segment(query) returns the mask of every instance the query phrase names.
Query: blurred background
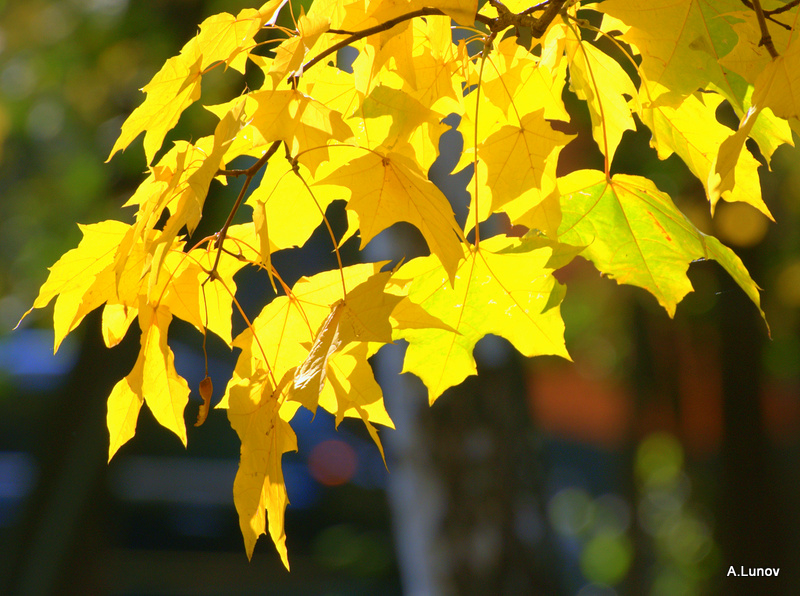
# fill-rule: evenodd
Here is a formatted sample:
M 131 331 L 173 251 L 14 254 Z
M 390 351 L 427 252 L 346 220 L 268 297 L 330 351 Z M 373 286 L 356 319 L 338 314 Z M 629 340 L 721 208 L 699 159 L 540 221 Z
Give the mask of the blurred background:
M 546 358 L 522 360 L 504 340 L 487 336 L 475 349 L 481 374 L 444 394 L 432 409 L 417 378 L 400 375 L 403 345 L 387 346 L 373 362 L 397 430 L 382 430 L 389 472 L 359 423 L 335 425 L 323 412 L 294 419 L 300 451 L 283 457 L 290 501 L 286 524 L 292 573 L 285 572 L 269 540 L 262 538 L 250 563 L 244 552 L 231 490 L 238 460 L 238 441 L 223 412 L 213 411 L 202 428 L 190 426 L 187 450 L 143 408 L 136 435 L 108 465 L 105 402 L 112 385 L 132 368 L 138 346 L 136 329 L 114 350 L 105 350 L 93 315 L 52 355 L 51 309 L 32 313 L 17 331 L 10 331 L 35 298 L 51 264 L 81 239 L 76 224 L 132 217 L 118 209 L 141 181 L 145 167 L 140 140 L 104 165 L 125 116 L 144 99 L 139 89 L 193 34 L 204 17 L 255 5 L 237 0 L 29 0 L 0 2 L 0 406 L 0 594 L 471 594 L 613 595 L 800 594 L 800 174 L 800 156 L 795 148 L 780 148 L 762 178 L 765 200 L 778 222 L 773 224 L 748 206 L 722 204 L 712 222 L 702 188 L 675 158 L 661 163 L 649 148 L 647 130 L 627 134 L 613 169 L 652 177 L 704 232 L 713 233 L 737 251 L 761 288 L 772 339 L 751 303 L 714 262 L 695 263 L 688 271 L 696 290 L 683 301 L 672 321 L 643 290 L 615 285 L 580 258 L 557 274 L 569 286 L 563 309 L 572 363 Z M 286 279 L 335 266 L 324 234 L 315 234 L 305 249 L 274 257 Z M 178 370 L 195 389 L 203 375 L 201 337 L 176 321 L 169 332 Z M 578 138 L 565 151 L 560 168 L 602 167 L 583 108 L 566 92 Z M 419 235 L 398 225 L 371 243 L 367 259 L 419 254 Z M 442 158 L 429 175 L 448 192 L 462 221 L 468 171 L 452 172 L 455 159 Z M 203 81 L 204 103 L 220 102 L 242 89 L 248 77 L 217 71 Z M 210 367 L 218 401 L 237 354 L 211 342 Z M 229 211 L 237 188 L 215 188 L 203 225 L 212 233 Z M 265 280 L 246 272 L 238 278 L 245 309 L 252 313 L 265 301 Z M 203 109 L 189 109 L 170 138 L 192 138 L 214 125 Z M 728 579 L 728 567 L 780 567 L 778 578 Z M 344 226 L 341 205 L 333 205 L 328 215 L 340 231 Z M 459 151 L 454 131 L 443 138 L 445 153 Z M 194 391 L 186 419 L 193 422 L 199 398 Z

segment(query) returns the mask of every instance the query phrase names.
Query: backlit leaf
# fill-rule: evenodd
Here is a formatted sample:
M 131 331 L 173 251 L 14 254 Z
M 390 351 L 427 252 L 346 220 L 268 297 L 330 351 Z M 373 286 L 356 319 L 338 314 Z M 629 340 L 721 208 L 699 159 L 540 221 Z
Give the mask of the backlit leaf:
M 601 152 L 606 156 L 609 163 L 613 161 L 614 155 L 624 132 L 636 129 L 628 101 L 638 101 L 637 92 L 630 78 L 616 61 L 593 45 L 576 38 L 576 30 L 570 29 L 566 39 L 566 47 L 569 60 L 570 83 L 577 96 L 587 102 L 592 123 L 592 135 Z
M 670 315 L 674 315 L 677 304 L 693 288 L 686 274 L 691 262 L 700 259 L 715 259 L 729 272 L 734 271 L 733 277 L 761 311 L 757 287 L 733 252 L 715 239 L 700 232 L 675 206 L 670 198 L 647 179 L 619 174 L 608 180 L 602 172 L 585 170 L 575 172 L 559 180 L 562 216 L 558 237 L 559 241 L 586 247 L 582 255 L 591 260 L 600 271 L 620 283 L 635 285 L 647 289 Z
M 241 442 L 241 453 L 239 466 L 234 483 L 233 494 L 248 559 L 252 556 L 258 537 L 268 531 L 285 566 L 289 568 L 284 521 L 285 509 L 289 502 L 282 471 L 281 459 L 284 452 L 297 450 L 296 436 L 290 425 L 279 415 L 280 403 L 269 381 L 263 374 L 230 389 L 228 408 L 228 417 L 232 427 L 237 433 Z
M 430 403 L 434 402 L 445 389 L 458 384 L 470 375 L 476 374 L 476 367 L 472 352 L 478 340 L 490 333 L 506 338 L 524 355 L 531 356 L 546 354 L 569 358 L 563 339 L 564 324 L 561 318 L 559 305 L 563 296 L 563 287 L 554 278 L 548 263 L 554 255 L 554 249 L 548 246 L 530 247 L 518 240 L 496 237 L 481 242 L 480 249 L 466 249 L 451 288 L 447 274 L 436 260 L 429 257 L 417 258 L 402 266 L 395 275 L 396 279 L 410 282 L 409 299 L 453 329 L 455 333 L 441 328 L 421 329 L 408 328 L 397 331 L 397 335 L 409 342 L 403 372 L 412 372 L 423 380 L 428 389 Z
M 746 7 L 738 0 L 653 0 L 641 3 L 624 0 L 608 0 L 597 5 L 597 9 L 621 21 L 630 27 L 621 38 L 637 47 L 642 57 L 641 67 L 647 79 L 661 85 L 658 97 L 662 103 L 674 103 L 701 88 L 713 84 L 735 105 L 740 105 L 746 90 L 745 81 L 721 67 L 719 60 L 733 49 L 738 39 L 733 27 Z
M 478 150 L 479 159 L 485 163 L 487 168 L 486 188 L 491 192 L 491 210 L 498 210 L 506 203 L 516 198 L 528 190 L 541 187 L 543 174 L 548 160 L 556 162 L 561 148 L 569 142 L 572 137 L 552 129 L 541 111 L 524 115 L 518 125 L 506 125 L 486 139 Z
M 168 328 L 173 316 L 164 308 L 153 309 L 150 305 L 144 305 L 140 322 L 142 329 L 139 355 L 131 372 L 114 386 L 108 400 L 107 423 L 110 435 L 109 460 L 124 443 L 134 436 L 139 411 L 143 403 L 147 404 L 159 424 L 174 432 L 185 446 L 187 440 L 183 412 L 188 402 L 189 388 L 185 380 L 177 374 L 174 365 L 174 356 L 166 341 Z
M 342 342 L 339 338 L 339 323 L 344 307 L 344 301 L 339 301 L 333 307 L 317 333 L 307 357 L 300 365 L 295 374 L 293 384 L 289 393 L 288 398 L 301 404 L 312 412 L 316 412 L 319 396 L 325 383 L 327 364 L 330 357 L 340 347 Z
M 423 176 L 414 163 L 404 156 L 394 153 L 383 155 L 372 152 L 352 161 L 347 165 L 317 183 L 341 186 L 350 197 L 347 208 L 355 211 L 359 216 L 362 248 L 376 235 L 396 222 L 406 221 L 420 229 L 432 253 L 438 257 L 451 278 L 459 261 L 463 256 L 458 235 L 460 231 L 448 201 L 437 187 Z
M 359 343 L 333 355 L 328 362 L 328 384 L 320 396 L 319 405 L 335 415 L 337 425 L 346 417 L 358 417 L 363 421 L 369 433 L 385 460 L 383 448 L 376 429 L 373 424 L 380 424 L 394 429 L 394 425 L 385 408 L 382 391 L 374 377 L 372 369 L 367 359 L 371 352 L 369 344 Z
M 271 0 L 259 10 L 243 9 L 237 17 L 224 13 L 210 17 L 200 25 L 200 33 L 183 47 L 179 55 L 169 59 L 162 68 L 142 90 L 147 94 L 145 101 L 133 111 L 123 125 L 121 133 L 110 153 L 109 160 L 118 150 L 124 150 L 140 133 L 145 132 L 144 146 L 148 165 L 152 162 L 167 132 L 174 127 L 183 111 L 200 98 L 202 77 L 208 67 L 220 61 L 243 73 L 246 54 L 254 45 L 253 36 L 282 4 L 281 0 Z
M 52 299 L 57 297 L 54 312 L 55 343 L 54 350 L 56 352 L 64 337 L 79 324 L 85 314 L 79 314 L 85 295 L 95 282 L 98 276 L 112 266 L 115 252 L 122 238 L 129 228 L 127 224 L 109 220 L 102 223 L 80 226 L 83 237 L 78 247 L 67 252 L 50 268 L 50 275 L 41 288 L 32 308 L 44 308 Z
M 777 117 L 788 119 L 793 118 L 800 118 L 800 43 L 796 37 L 787 48 L 784 53 L 768 64 L 757 78 L 753 95 L 753 104 L 760 107 L 769 107 Z
M 667 159 L 673 152 L 679 155 L 693 173 L 704 185 L 713 212 L 719 199 L 749 203 L 770 218 L 770 212 L 762 198 L 758 171 L 759 163 L 747 150 L 738 154 L 732 162 L 738 184 L 731 188 L 722 188 L 709 178 L 721 144 L 731 135 L 731 129 L 717 122 L 715 114 L 722 99 L 718 94 L 689 95 L 676 107 L 658 105 L 642 107 L 641 118 L 653 133 L 651 144 L 657 151 L 660 159 Z

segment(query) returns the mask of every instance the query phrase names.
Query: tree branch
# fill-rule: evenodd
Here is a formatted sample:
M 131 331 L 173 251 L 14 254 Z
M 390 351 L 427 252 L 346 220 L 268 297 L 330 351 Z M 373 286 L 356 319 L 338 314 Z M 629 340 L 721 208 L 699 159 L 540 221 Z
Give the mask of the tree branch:
M 760 0 L 751 0 L 753 9 L 755 11 L 756 15 L 762 35 L 759 45 L 765 46 L 770 55 L 774 59 L 780 56 L 779 55 L 773 44 L 766 22 L 765 15 L 760 3 Z
M 261 168 L 265 166 L 268 161 L 277 150 L 282 142 L 281 140 L 276 140 L 269 148 L 261 158 L 249 168 L 242 170 L 228 170 L 222 169 L 218 170 L 217 175 L 222 175 L 238 177 L 245 174 L 246 179 L 228 216 L 223 226 L 216 236 L 214 245 L 218 250 L 216 258 L 212 269 L 209 273 L 209 278 L 215 278 L 218 265 L 221 257 L 223 244 L 230 226 L 235 215 L 239 208 L 251 181 Z
M 475 20 L 487 26 L 494 34 L 510 27 L 522 27 L 531 29 L 533 37 L 540 38 L 565 5 L 568 0 L 550 0 L 541 3 L 519 14 L 513 13 L 498 0 L 490 0 L 491 4 L 498 10 L 498 17 L 492 18 L 480 14 L 476 14 Z M 298 73 L 302 73 L 327 57 L 359 40 L 374 34 L 386 31 L 403 22 L 422 16 L 445 16 L 444 12 L 437 8 L 425 7 L 396 17 L 378 25 L 356 32 L 329 28 L 328 33 L 344 35 L 349 36 L 331 46 L 301 66 Z M 528 13 L 539 10 L 544 10 L 543 14 L 538 18 L 533 17 Z M 289 77 L 289 83 L 296 82 L 302 74 L 295 74 Z
M 490 4 L 498 11 L 498 16 L 489 27 L 494 32 L 498 32 L 512 26 L 515 27 L 530 28 L 533 37 L 538 38 L 542 37 L 551 23 L 560 12 L 568 0 L 550 0 L 537 5 L 519 14 L 513 13 L 503 4 L 498 0 L 489 0 Z M 530 16 L 529 12 L 533 10 L 540 10 L 544 8 L 543 14 L 538 18 Z
M 302 73 L 330 55 L 360 39 L 381 32 L 386 31 L 403 22 L 417 17 L 434 15 L 439 16 L 446 14 L 437 8 L 422 7 L 424 8 L 401 15 L 378 25 L 356 32 L 349 32 L 341 30 L 329 30 L 330 33 L 339 34 L 348 34 L 347 38 L 339 42 L 328 48 L 312 59 L 301 66 L 300 73 Z M 487 23 L 492 20 L 480 15 L 476 15 L 476 20 Z M 289 78 L 296 80 L 301 76 L 296 74 Z
M 764 12 L 765 16 L 769 17 L 773 15 L 782 13 L 792 9 L 800 4 L 800 0 L 792 0 L 783 6 L 770 10 Z

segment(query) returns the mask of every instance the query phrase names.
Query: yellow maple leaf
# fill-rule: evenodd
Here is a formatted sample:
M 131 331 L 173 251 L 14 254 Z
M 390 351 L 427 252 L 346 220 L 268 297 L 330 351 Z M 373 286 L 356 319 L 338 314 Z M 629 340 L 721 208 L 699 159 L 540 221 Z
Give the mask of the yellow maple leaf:
M 185 446 L 187 441 L 183 413 L 188 401 L 190 390 L 185 380 L 177 374 L 174 365 L 174 356 L 167 343 L 167 330 L 173 317 L 166 308 L 151 309 L 149 306 L 139 311 L 140 326 L 144 329 L 142 339 L 143 368 L 142 373 L 142 396 L 158 422 L 163 426 L 176 434 Z
M 420 102 L 402 89 L 392 87 L 387 84 L 378 84 L 362 101 L 360 106 L 348 120 L 362 119 L 360 130 L 363 134 L 356 137 L 360 145 L 372 148 L 382 146 L 389 148 L 411 141 L 413 133 L 423 125 L 427 125 L 426 138 L 438 154 L 438 139 L 442 132 L 447 129 L 446 125 L 440 124 L 442 116 Z M 413 148 L 417 153 L 422 143 L 416 142 Z M 382 120 L 383 126 L 376 126 L 378 118 Z
M 51 267 L 49 277 L 41 287 L 32 308 L 24 314 L 22 319 L 35 308 L 44 308 L 55 297 L 56 301 L 54 309 L 54 328 L 55 332 L 54 353 L 66 335 L 77 326 L 88 312 L 83 308 L 85 297 L 100 275 L 112 267 L 117 247 L 130 226 L 121 222 L 109 220 L 101 223 L 79 226 L 84 237 L 77 247 L 67 252 Z M 92 310 L 104 302 L 100 301 L 88 310 Z
M 413 87 L 416 85 L 416 72 L 413 67 L 414 34 L 411 22 L 407 21 L 397 25 L 390 30 L 369 36 L 354 45 L 359 53 L 352 64 L 354 73 L 354 90 L 358 91 L 362 96 L 369 95 L 376 85 L 382 84 L 387 76 L 394 74 Z
M 299 156 L 298 160 L 313 173 L 318 165 L 328 159 L 327 143 L 332 140 L 345 141 L 354 135 L 338 112 L 329 108 L 320 102 L 295 89 L 287 90 L 274 90 L 255 91 L 246 95 L 243 111 L 243 117 L 257 134 L 253 135 L 252 143 L 255 148 L 277 140 L 285 142 L 292 156 Z M 206 108 L 218 115 L 229 112 L 241 99 L 231 102 Z
M 729 188 L 722 187 L 711 177 L 714 171 L 714 164 L 721 145 L 731 134 L 731 130 L 717 121 L 715 113 L 723 98 L 716 94 L 705 93 L 700 95 L 689 95 L 676 107 L 656 104 L 643 106 L 640 116 L 653 133 L 651 144 L 657 151 L 660 159 L 667 159 L 673 152 L 679 155 L 693 173 L 703 184 L 713 212 L 719 199 L 749 203 L 770 218 L 770 212 L 762 198 L 758 169 L 761 164 L 747 151 L 739 152 L 732 162 L 737 184 Z
M 374 274 L 346 293 L 346 297 L 331 306 L 331 311 L 317 332 L 307 357 L 297 368 L 288 399 L 299 402 L 312 412 L 316 411 L 320 395 L 324 387 L 329 360 L 335 352 L 352 342 L 368 342 L 387 343 L 392 341 L 392 327 L 389 321 L 389 316 L 402 297 L 384 292 L 392 272 L 387 271 Z
M 252 556 L 258 537 L 268 531 L 285 567 L 289 569 L 284 522 L 285 510 L 289 502 L 282 471 L 281 458 L 283 453 L 297 450 L 296 436 L 290 425 L 280 415 L 279 391 L 275 391 L 267 376 L 263 371 L 258 375 L 253 375 L 246 381 L 229 387 L 227 407 L 230 424 L 237 433 L 241 442 L 240 464 L 234 481 L 233 494 L 248 559 Z
M 543 108 L 545 119 L 569 121 L 570 117 L 561 99 L 566 73 L 567 60 L 561 60 L 563 28 L 551 30 L 544 39 L 541 58 L 534 56 L 510 37 L 499 42 L 494 52 L 488 55 L 481 85 L 481 91 L 489 105 L 481 105 L 480 119 L 491 124 L 505 120 L 490 109 L 494 106 L 509 118 L 516 114 L 527 114 Z M 468 104 L 465 117 L 472 123 L 474 115 L 474 105 Z
M 340 322 L 339 336 L 343 345 L 354 341 L 365 342 L 388 343 L 392 341 L 392 328 L 389 319 L 402 297 L 386 292 L 386 287 L 390 280 L 391 271 L 375 273 L 347 292 Z
M 703 234 L 678 210 L 668 195 L 659 190 L 652 181 L 640 177 L 618 174 L 609 179 L 601 172 L 592 170 L 579 170 L 559 179 L 562 218 L 558 233 L 558 241 L 586 247 L 582 255 L 593 262 L 598 269 L 621 284 L 630 284 L 647 289 L 672 317 L 678 304 L 693 287 L 686 273 L 691 262 L 700 259 L 715 259 L 727 270 L 761 311 L 758 289 L 737 256 L 714 237 Z
M 349 288 L 354 288 L 377 273 L 385 263 L 370 263 L 346 267 L 342 270 L 326 271 L 310 277 L 302 277 L 292 288 L 290 296 L 280 296 L 264 307 L 257 317 L 253 318 L 251 326 L 234 339 L 233 345 L 243 350 L 237 361 L 237 371 L 232 384 L 252 374 L 257 370 L 271 370 L 275 378 L 282 378 L 286 372 L 299 366 L 307 359 L 311 347 L 326 318 L 331 314 L 331 306 L 343 299 L 342 277 Z M 223 397 L 223 405 L 227 398 Z
M 738 129 L 720 144 L 708 176 L 707 185 L 713 209 L 716 200 L 727 193 L 733 195 L 739 187 L 736 178 L 742 154 L 746 154 L 745 143 L 748 138 L 753 138 L 759 145 L 768 165 L 775 150 L 782 144 L 794 144 L 788 123 L 775 117 L 770 108 L 754 105 L 749 108 L 741 120 Z M 773 219 L 768 211 L 764 214 Z
M 499 42 L 496 53 L 489 54 L 481 82 L 481 93 L 470 92 L 465 99 L 465 111 L 458 128 L 464 140 L 464 149 L 455 170 L 476 164 L 475 145 L 477 140 L 479 158 L 471 182 L 466 186 L 471 195 L 464 233 L 470 232 L 477 222 L 484 221 L 495 211 L 516 210 L 512 205 L 535 205 L 554 188 L 555 168 L 560 150 L 572 137 L 553 130 L 546 120 L 570 120 L 560 96 L 566 71 L 566 61 L 559 58 L 563 51 L 563 28 L 552 26 L 542 41 L 542 57 L 534 57 L 511 38 Z M 517 150 L 510 150 L 509 140 Z
M 340 348 L 342 342 L 339 338 L 339 323 L 344 307 L 344 301 L 338 301 L 331 309 L 330 313 L 319 329 L 307 356 L 297 369 L 288 396 L 288 400 L 297 401 L 312 412 L 316 412 L 320 393 L 324 386 L 328 361 L 332 354 Z
M 762 35 L 755 10 L 745 9 L 743 5 L 741 10 L 735 15 L 738 21 L 731 24 L 738 38 L 736 46 L 720 60 L 720 64 L 741 76 L 750 84 L 754 84 L 757 78 L 772 60 L 769 51 L 761 41 Z M 773 45 L 779 54 L 783 54 L 795 36 L 792 28 L 779 27 L 769 22 L 768 26 Z M 766 10 L 780 6 L 775 2 L 771 8 L 767 2 L 762 2 L 762 7 Z
M 299 166 L 300 177 L 296 176 L 289 165 L 279 164 L 270 167 L 270 175 L 263 178 L 260 184 L 251 194 L 245 203 L 254 209 L 253 217 L 262 259 L 279 250 L 303 246 L 317 227 L 322 223 L 325 211 L 331 202 L 337 198 L 336 193 L 316 192 L 312 195 L 302 180 L 311 180 L 310 172 L 303 166 Z
M 168 131 L 172 129 L 185 109 L 201 97 L 202 59 L 198 59 L 193 63 L 188 63 L 184 57 L 177 56 L 167 60 L 164 65 L 148 84 L 141 89 L 148 95 L 145 101 L 133 111 L 123 124 L 120 135 L 111 150 L 108 160 L 118 151 L 126 149 L 138 135 L 145 131 L 144 144 L 145 155 L 148 164 L 152 162 Z
M 372 152 L 355 159 L 334 173 L 318 181 L 315 185 L 334 185 L 342 187 L 350 196 L 347 208 L 356 212 L 360 223 L 362 248 L 376 235 L 396 222 L 405 221 L 415 225 L 422 233 L 431 251 L 439 258 L 449 275 L 453 276 L 458 263 L 463 256 L 459 238 L 461 234 L 448 201 L 438 188 L 426 178 L 413 161 L 403 155 L 391 152 L 384 155 L 376 152 Z
M 544 109 L 522 116 L 519 125 L 506 125 L 483 141 L 478 150 L 478 158 L 487 165 L 487 177 L 484 188 L 490 193 L 492 211 L 498 210 L 506 203 L 518 197 L 530 189 L 540 187 L 548 161 L 556 162 L 561 149 L 574 137 L 554 130 L 544 118 Z
M 353 132 L 353 146 L 378 150 L 393 150 L 417 161 L 423 171 L 427 171 L 439 155 L 439 137 L 449 128 L 441 121 L 445 115 L 426 106 L 409 94 L 403 78 L 393 72 L 385 71 L 369 85 L 370 90 L 366 95 L 358 91 L 354 75 L 330 66 L 314 68 L 300 80 L 300 89 L 331 109 L 345 115 L 345 121 Z M 339 145 L 331 155 L 330 165 L 321 174 L 318 169 L 314 176 L 319 179 L 364 153 Z M 365 46 L 366 54 L 371 51 L 370 46 Z
M 645 3 L 632 3 L 625 0 L 608 0 L 596 5 L 596 9 L 625 23 L 629 28 L 622 33 L 622 39 L 636 47 L 642 56 L 641 71 L 648 80 L 659 83 L 660 102 L 675 105 L 682 98 L 712 83 L 733 105 L 740 106 L 747 87 L 741 77 L 731 75 L 718 61 L 733 49 L 736 39 L 732 25 L 740 20 L 738 14 L 745 9 L 739 0 L 651 0 Z
M 130 310 L 138 315 L 141 294 L 147 294 L 147 289 L 151 287 L 150 278 L 148 274 L 150 257 L 144 241 L 136 240 L 126 252 L 127 256 L 120 260 L 120 267 L 114 266 L 108 267 L 98 274 L 83 296 L 76 316 L 81 318 L 96 308 L 105 303 L 107 309 L 110 305 L 116 308 L 121 307 L 126 320 L 130 320 Z M 109 318 L 106 323 L 110 325 L 107 330 L 113 335 L 117 335 L 127 329 L 126 324 L 120 317 L 116 317 L 116 322 Z M 168 281 L 168 276 L 163 276 L 161 282 L 153 285 L 155 295 L 161 295 Z M 123 237 L 114 259 L 120 259 L 120 251 L 124 242 L 130 235 L 132 228 L 128 228 Z M 173 246 L 177 254 L 183 247 L 183 242 L 175 242 Z M 157 237 L 161 232 L 157 230 L 150 230 L 149 238 Z M 171 264 L 178 263 L 173 260 Z
M 105 345 L 109 348 L 116 346 L 124 338 L 130 325 L 138 314 L 138 309 L 134 307 L 130 307 L 124 304 L 106 304 L 103 310 L 101 327 Z
M 320 395 L 319 406 L 334 414 L 336 426 L 346 417 L 357 417 L 362 420 L 385 461 L 384 451 L 377 430 L 373 424 L 380 424 L 389 428 L 395 427 L 386 410 L 380 385 L 376 381 L 368 359 L 374 350 L 370 344 L 357 343 L 342 351 L 334 353 L 327 363 L 327 377 L 329 382 Z
M 297 29 L 298 35 L 289 38 L 281 43 L 275 50 L 275 57 L 266 73 L 273 78 L 273 82 L 276 86 L 290 74 L 295 73 L 300 67 L 307 53 L 312 50 L 319 39 L 330 27 L 330 19 L 319 15 L 301 15 L 297 22 Z M 303 75 L 301 71 L 298 75 Z
M 415 20 L 412 25 L 413 37 L 412 55 L 404 58 L 413 62 L 407 65 L 406 70 L 413 69 L 414 73 L 413 80 L 406 88 L 410 95 L 432 109 L 438 111 L 444 116 L 450 113 L 460 114 L 463 112 L 461 83 L 459 75 L 460 62 L 451 42 L 450 19 L 446 17 L 429 17 L 425 20 Z
M 152 296 L 156 288 L 162 266 L 170 251 L 178 248 L 176 238 L 184 228 L 191 235 L 202 217 L 204 201 L 212 181 L 216 176 L 228 147 L 241 129 L 243 102 L 237 102 L 222 116 L 213 136 L 202 137 L 194 145 L 179 140 L 172 150 L 165 154 L 128 203 L 139 205 L 135 223 L 120 242 L 114 265 L 118 285 L 137 242 L 144 242 L 147 258 L 144 263 L 144 267 L 139 273 L 140 277 L 152 271 L 148 279 L 148 293 Z M 153 233 L 166 209 L 170 215 L 160 233 Z
M 229 346 L 232 342 L 231 329 L 232 301 L 236 291 L 236 285 L 232 277 L 248 263 L 222 251 L 213 278 L 208 275 L 213 268 L 217 258 L 217 250 L 209 250 L 198 248 L 183 254 L 175 254 L 173 258 L 181 263 L 172 267 L 173 277 L 169 284 L 167 293 L 160 303 L 170 309 L 172 314 L 192 324 L 202 333 L 205 328 L 213 332 L 223 339 Z
M 188 401 L 190 390 L 185 380 L 177 374 L 174 365 L 174 356 L 167 343 L 167 332 L 172 316 L 165 307 L 155 308 L 145 304 L 139 310 L 139 319 L 142 330 L 140 352 L 132 371 L 113 388 L 108 400 L 107 423 L 110 437 L 109 450 L 109 462 L 120 446 L 134 436 L 139 411 L 142 403 L 146 403 L 159 424 L 175 433 L 185 446 L 187 442 L 186 430 L 183 413 Z
M 563 339 L 564 326 L 559 307 L 565 289 L 553 278 L 550 262 L 556 252 L 564 252 L 568 249 L 502 237 L 495 237 L 480 242 L 480 248 L 465 248 L 465 260 L 459 265 L 452 288 L 441 265 L 429 257 L 416 258 L 403 265 L 395 275 L 395 279 L 409 282 L 408 298 L 456 331 L 437 328 L 422 329 L 408 328 L 396 330 L 396 335 L 409 342 L 402 372 L 413 372 L 426 384 L 431 404 L 448 388 L 458 384 L 468 376 L 476 374 L 476 367 L 472 352 L 478 340 L 490 333 L 506 338 L 525 356 L 548 354 L 569 358 Z
M 338 112 L 346 116 L 353 113 L 361 103 L 362 98 L 356 91 L 353 73 L 325 64 L 320 64 L 305 73 L 298 83 L 298 89 L 302 92 L 318 101 L 330 109 Z
M 107 426 L 109 433 L 109 443 L 108 460 L 109 463 L 120 447 L 135 436 L 136 426 L 140 409 L 144 402 L 141 392 L 141 382 L 142 372 L 141 359 L 139 359 L 129 375 L 117 382 L 112 389 L 107 401 Z
M 221 61 L 243 73 L 246 54 L 254 45 L 253 37 L 265 22 L 270 19 L 282 4 L 282 0 L 272 0 L 258 9 L 244 9 L 235 17 L 225 12 L 208 18 L 201 25 L 199 34 L 185 45 L 178 56 L 168 59 L 162 68 L 142 90 L 147 96 L 144 102 L 133 111 L 123 124 L 121 133 L 109 155 L 109 161 L 117 151 L 125 149 L 140 133 L 145 132 L 144 146 L 147 164 L 152 162 L 168 131 L 174 127 L 183 111 L 201 97 L 201 78 L 208 67 Z
M 393 329 L 401 330 L 404 329 L 412 329 L 437 328 L 455 332 L 454 329 L 436 317 L 432 316 L 419 305 L 409 300 L 407 296 L 401 296 L 400 300 L 392 311 L 390 318 Z M 386 289 L 391 292 L 391 288 Z
M 547 160 L 540 187 L 528 190 L 515 199 L 503 205 L 501 211 L 507 214 L 512 225 L 521 225 L 532 230 L 538 230 L 546 236 L 555 239 L 560 219 L 560 208 L 558 204 L 558 195 L 556 169 L 558 165 L 556 160 Z M 472 220 L 472 211 L 466 224 L 471 228 Z M 480 221 L 484 221 L 489 214 L 480 214 Z M 482 185 L 486 183 L 481 180 Z
M 575 28 L 568 28 L 569 32 L 566 37 L 566 49 L 569 60 L 570 83 L 572 88 L 579 97 L 587 102 L 592 123 L 592 135 L 600 150 L 606 157 L 608 164 L 612 162 L 615 153 L 624 132 L 628 130 L 636 130 L 629 103 L 629 99 L 638 103 L 636 88 L 630 78 L 617 61 L 593 45 L 580 39 Z
M 756 80 L 752 99 L 754 106 L 769 107 L 776 116 L 786 119 L 800 118 L 800 43 L 796 37 L 781 55 L 770 62 L 759 75 Z
M 307 14 L 309 18 L 325 17 L 329 20 L 333 29 L 342 29 L 350 31 L 356 30 L 363 27 L 358 26 L 364 21 L 368 4 L 362 0 L 315 0 L 310 6 Z

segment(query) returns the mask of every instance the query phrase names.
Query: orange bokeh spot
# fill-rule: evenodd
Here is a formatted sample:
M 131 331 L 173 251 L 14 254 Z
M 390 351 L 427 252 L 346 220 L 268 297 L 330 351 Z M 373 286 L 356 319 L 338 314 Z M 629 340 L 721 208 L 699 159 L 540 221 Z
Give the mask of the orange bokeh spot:
M 356 473 L 358 466 L 358 458 L 354 449 L 344 441 L 334 439 L 321 442 L 314 446 L 309 455 L 308 460 L 309 472 L 316 481 L 326 486 L 336 486 L 344 484 L 350 481 Z

